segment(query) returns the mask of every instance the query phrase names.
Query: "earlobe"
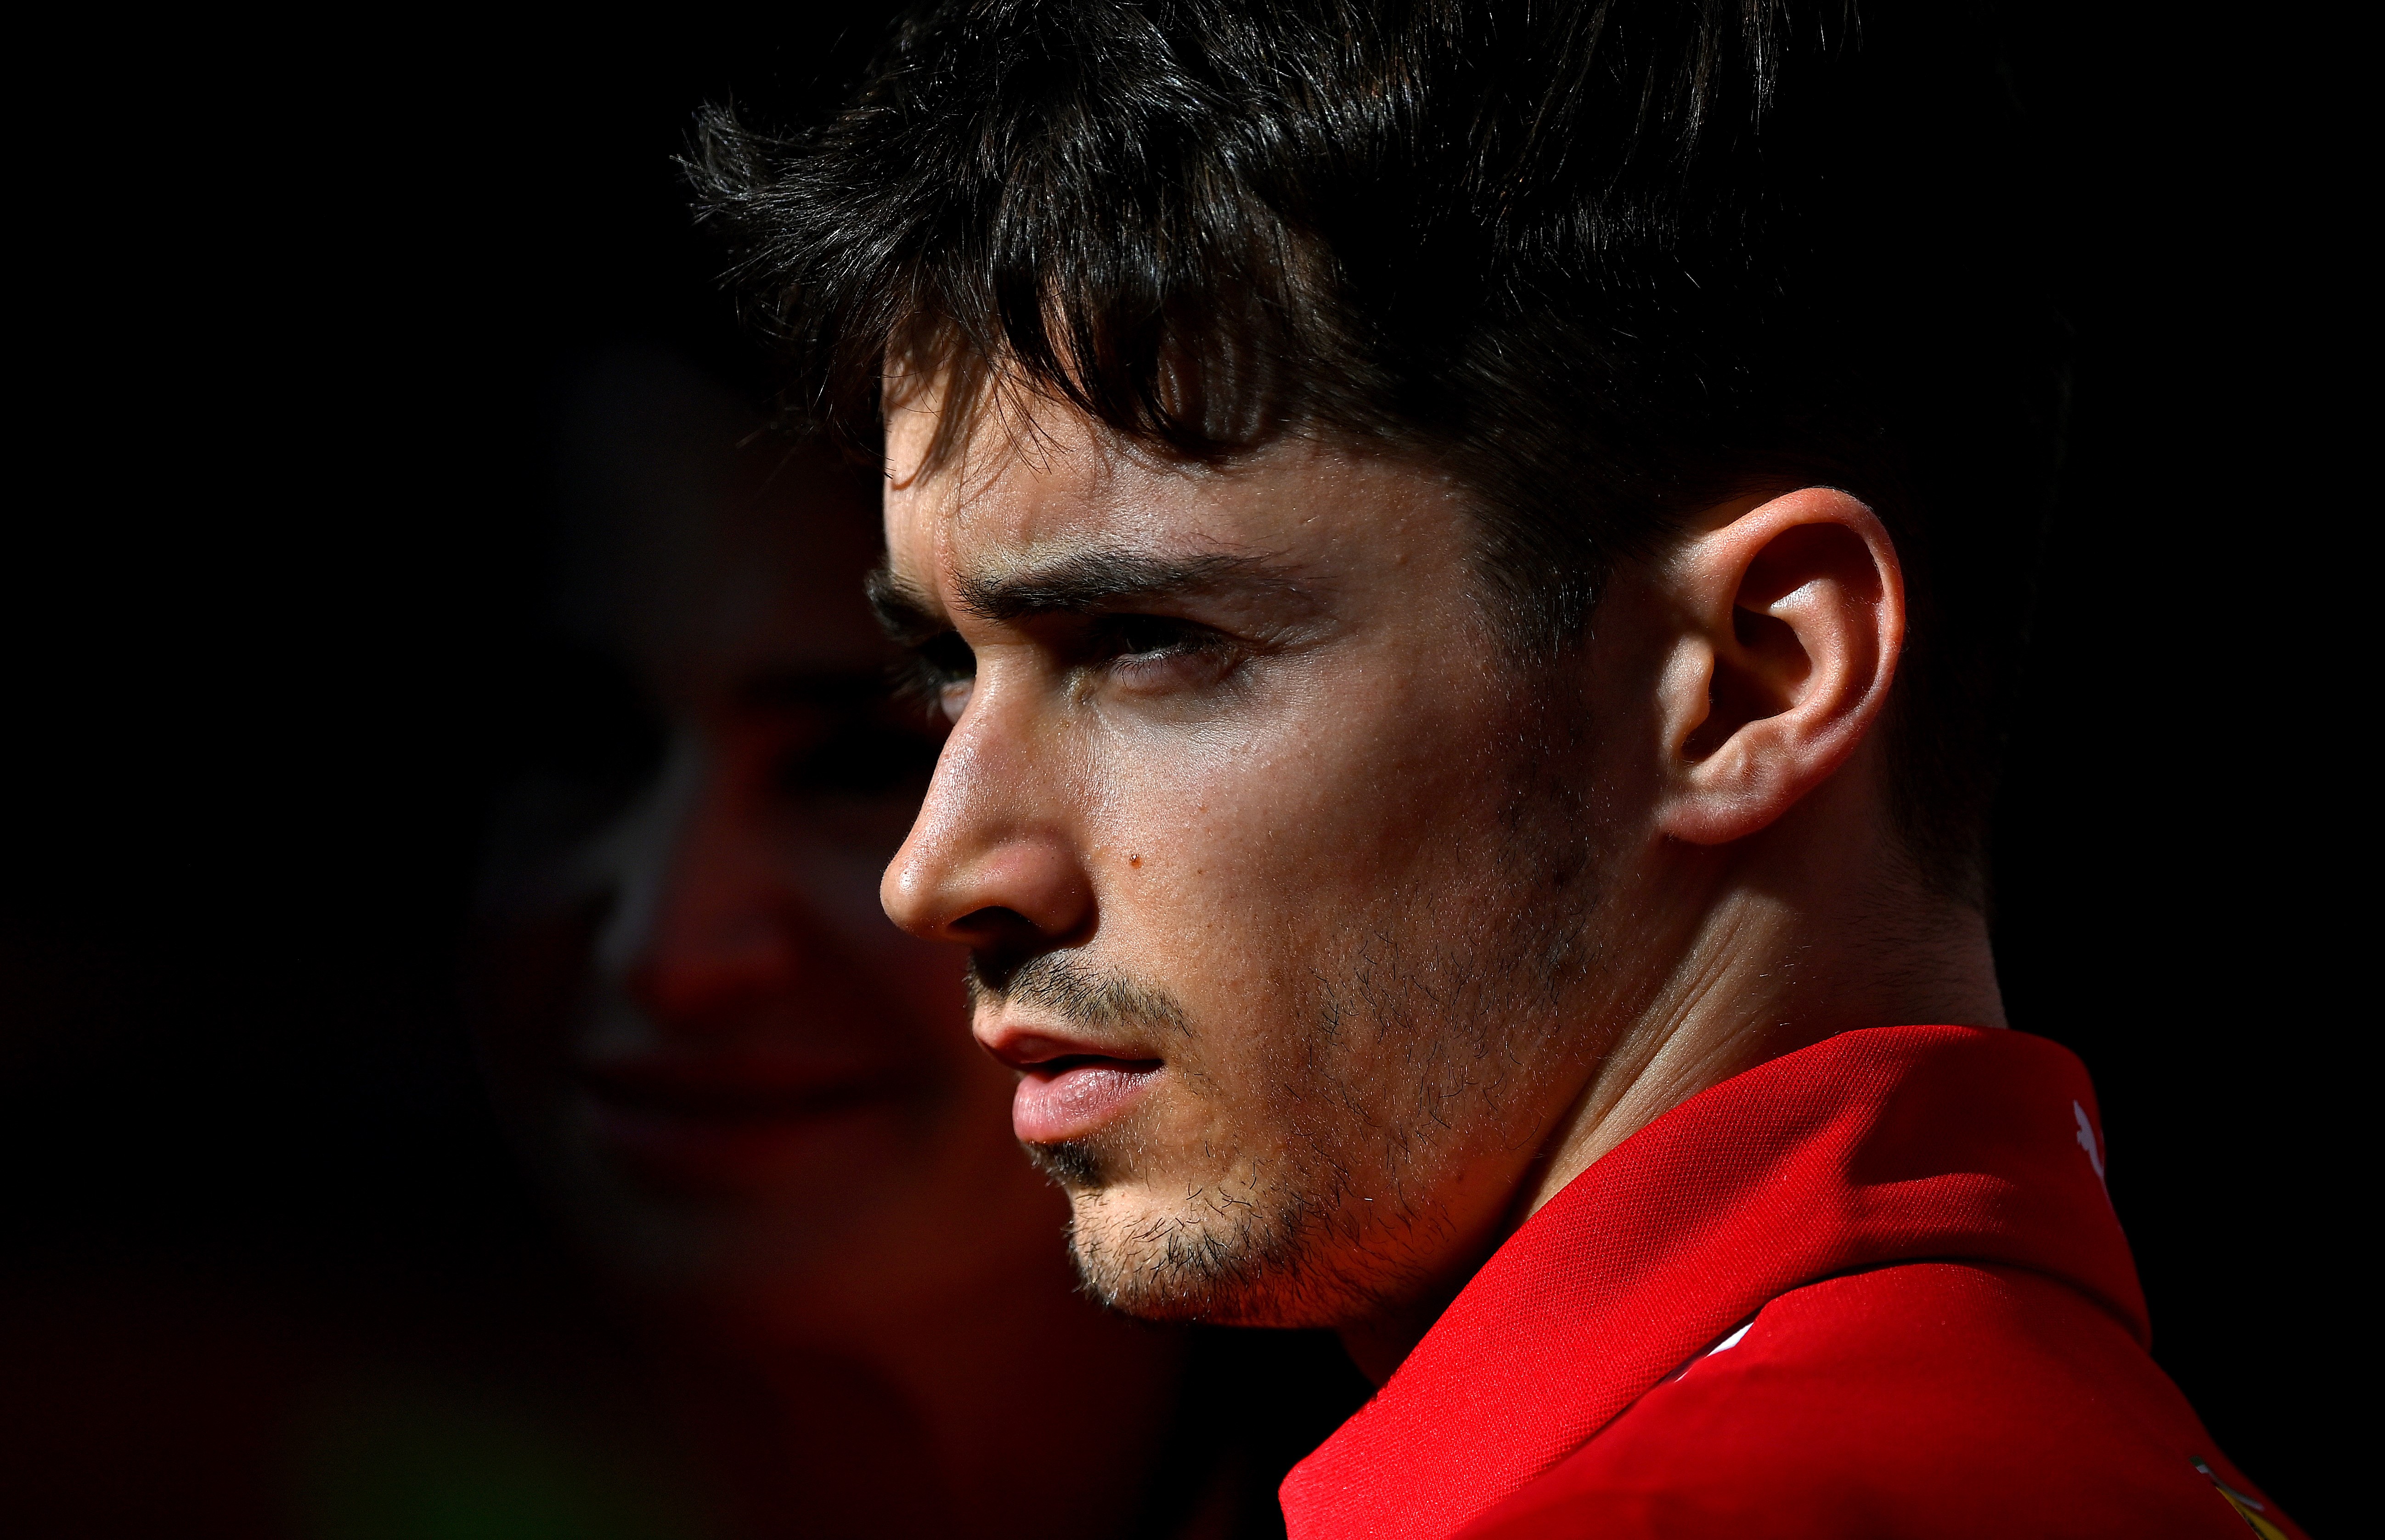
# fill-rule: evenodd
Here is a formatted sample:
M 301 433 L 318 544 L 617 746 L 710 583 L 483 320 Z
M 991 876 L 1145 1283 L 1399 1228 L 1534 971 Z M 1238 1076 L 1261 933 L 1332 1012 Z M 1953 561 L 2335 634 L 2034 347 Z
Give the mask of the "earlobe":
M 1808 487 L 1749 507 L 1745 501 L 1713 510 L 1667 568 L 1681 628 L 1658 693 L 1667 793 L 1659 818 L 1664 833 L 1696 844 L 1719 845 L 1753 834 L 1773 822 L 1843 764 L 1878 720 L 1892 685 L 1904 624 L 1902 572 L 1892 541 L 1872 509 L 1843 491 Z

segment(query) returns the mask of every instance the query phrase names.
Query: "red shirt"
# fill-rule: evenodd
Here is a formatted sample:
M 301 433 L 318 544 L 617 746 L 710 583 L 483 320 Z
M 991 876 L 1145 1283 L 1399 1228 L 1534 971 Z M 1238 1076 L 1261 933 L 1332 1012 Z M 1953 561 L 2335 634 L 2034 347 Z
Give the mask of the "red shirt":
M 1290 1474 L 1280 1489 L 1292 1540 L 1516 1540 L 1543 1536 L 2191 1536 L 2300 1535 L 2224 1458 L 2149 1354 L 2145 1301 L 2103 1185 L 2100 1124 L 2084 1067 L 2060 1045 L 2018 1033 L 1936 1026 L 1852 1031 L 1736 1076 L 1674 1108 L 1599 1160 L 1527 1221 L 1481 1269 L 1371 1402 Z

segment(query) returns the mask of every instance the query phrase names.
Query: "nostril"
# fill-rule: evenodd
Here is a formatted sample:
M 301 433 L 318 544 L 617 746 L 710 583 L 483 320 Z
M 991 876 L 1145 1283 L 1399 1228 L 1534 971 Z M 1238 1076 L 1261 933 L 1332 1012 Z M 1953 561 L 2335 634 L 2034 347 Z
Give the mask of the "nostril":
M 989 906 L 969 912 L 948 924 L 947 929 L 955 938 L 966 941 L 978 949 L 998 948 L 1005 942 L 1022 941 L 1036 934 L 1037 928 L 1026 916 L 1007 907 Z
M 900 926 L 923 938 L 982 947 L 1016 934 L 1040 937 L 1044 945 L 1091 925 L 1095 897 L 1069 839 L 1052 831 L 979 842 L 971 830 L 955 825 L 923 836 L 919 828 L 888 870 L 880 891 L 884 908 Z

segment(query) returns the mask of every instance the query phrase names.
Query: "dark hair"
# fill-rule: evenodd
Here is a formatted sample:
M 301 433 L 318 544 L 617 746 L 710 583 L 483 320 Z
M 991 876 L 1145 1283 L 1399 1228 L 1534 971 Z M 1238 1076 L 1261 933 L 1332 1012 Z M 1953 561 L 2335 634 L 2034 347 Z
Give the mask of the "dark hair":
M 1933 881 L 1975 895 L 2003 711 L 2051 484 L 2063 390 L 2062 330 L 2043 297 L 2017 165 L 2016 116 L 1984 29 L 1949 0 L 1856 9 L 1850 0 L 950 0 L 911 13 L 848 111 L 806 135 L 776 139 L 708 111 L 692 166 L 703 216 L 729 232 L 740 278 L 790 350 L 794 409 L 873 446 L 884 366 L 942 369 L 969 392 L 1005 381 L 1058 394 L 1119 432 L 1191 459 L 1225 459 L 1297 429 L 1427 459 L 1475 493 L 1487 607 L 1519 653 L 1549 656 L 1582 636 L 1609 563 L 1656 545 L 1674 516 L 1743 489 L 1840 484 L 1881 514 L 1905 559 L 1913 620 L 1892 724 L 1900 825 Z

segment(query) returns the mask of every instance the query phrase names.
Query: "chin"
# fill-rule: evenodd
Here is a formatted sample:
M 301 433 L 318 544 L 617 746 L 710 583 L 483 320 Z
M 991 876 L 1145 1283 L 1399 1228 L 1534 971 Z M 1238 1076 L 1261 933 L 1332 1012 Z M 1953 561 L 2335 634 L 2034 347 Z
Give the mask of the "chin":
M 1205 1203 L 1195 1183 L 1179 1183 L 1170 1197 L 1159 1187 L 1129 1181 L 1094 1189 L 1071 1189 L 1070 1252 L 1085 1291 L 1110 1309 L 1148 1321 L 1261 1327 L 1310 1327 L 1339 1319 L 1316 1283 L 1310 1257 L 1314 1210 L 1294 1194 L 1262 1194 L 1260 1202 Z
M 568 1223 L 612 1275 L 635 1289 L 694 1296 L 748 1295 L 764 1280 L 797 1280 L 836 1266 L 851 1237 L 885 1222 L 900 1198 L 919 1183 L 915 1151 L 905 1149 L 900 1120 L 882 1115 L 843 1118 L 841 1128 L 749 1130 L 736 1136 L 622 1141 L 589 1137 L 583 1128 L 558 1143 L 548 1162 L 552 1190 Z
M 816 1183 L 798 1190 L 758 1189 L 699 1201 L 661 1201 L 654 1195 L 612 1190 L 578 1206 L 581 1235 L 615 1283 L 672 1313 L 712 1323 L 731 1335 L 780 1336 L 858 1316 L 856 1298 L 901 1296 L 925 1269 L 905 1250 L 903 1221 L 917 1219 L 880 1195 L 855 1194 L 829 1206 Z

